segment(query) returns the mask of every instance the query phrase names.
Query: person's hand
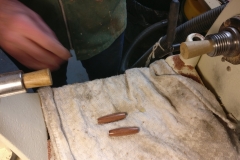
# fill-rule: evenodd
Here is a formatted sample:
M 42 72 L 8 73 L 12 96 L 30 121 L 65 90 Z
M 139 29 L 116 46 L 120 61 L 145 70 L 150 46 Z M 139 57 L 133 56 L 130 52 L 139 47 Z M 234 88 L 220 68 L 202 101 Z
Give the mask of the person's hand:
M 0 0 L 0 47 L 18 61 L 27 67 L 35 70 L 47 68 L 51 70 L 55 70 L 59 68 L 62 63 L 67 60 L 70 56 L 69 51 L 60 44 L 55 35 L 51 30 L 36 13 L 31 10 L 17 0 Z

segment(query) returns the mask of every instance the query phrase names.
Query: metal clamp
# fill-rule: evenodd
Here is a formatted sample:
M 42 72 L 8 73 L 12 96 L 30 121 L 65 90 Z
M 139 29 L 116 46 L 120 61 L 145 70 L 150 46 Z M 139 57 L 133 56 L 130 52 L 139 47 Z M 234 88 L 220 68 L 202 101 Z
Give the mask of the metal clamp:
M 25 93 L 26 91 L 26 90 L 23 83 L 23 72 L 21 71 L 14 71 L 16 72 L 5 73 L 0 75 L 0 97 L 4 97 L 20 93 Z

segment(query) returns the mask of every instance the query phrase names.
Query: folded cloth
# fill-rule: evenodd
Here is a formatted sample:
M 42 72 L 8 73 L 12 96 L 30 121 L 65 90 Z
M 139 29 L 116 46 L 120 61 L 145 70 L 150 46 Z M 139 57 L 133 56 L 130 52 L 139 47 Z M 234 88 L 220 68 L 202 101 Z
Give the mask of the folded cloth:
M 42 107 L 46 123 L 50 136 L 53 147 L 55 158 L 58 160 L 71 160 L 75 159 L 88 160 L 92 159 L 103 160 L 128 160 L 139 159 L 143 160 L 168 159 L 170 160 L 179 159 L 201 160 L 206 159 L 210 160 L 215 159 L 221 160 L 232 159 L 230 160 L 240 159 L 238 151 L 239 143 L 233 131 L 235 124 L 228 120 L 222 108 L 212 93 L 200 84 L 188 78 L 176 74 L 163 59 L 154 63 L 148 68 L 139 68 L 127 70 L 125 74 L 104 79 L 101 79 L 83 83 L 68 85 L 58 88 L 53 88 L 47 87 L 39 89 L 39 93 L 42 103 Z M 110 137 L 107 132 L 111 129 L 128 126 L 135 126 L 140 128 L 140 132 L 136 134 L 132 135 L 117 137 Z M 118 112 L 128 112 L 126 119 L 115 122 L 105 124 L 97 125 L 97 118 L 109 114 Z

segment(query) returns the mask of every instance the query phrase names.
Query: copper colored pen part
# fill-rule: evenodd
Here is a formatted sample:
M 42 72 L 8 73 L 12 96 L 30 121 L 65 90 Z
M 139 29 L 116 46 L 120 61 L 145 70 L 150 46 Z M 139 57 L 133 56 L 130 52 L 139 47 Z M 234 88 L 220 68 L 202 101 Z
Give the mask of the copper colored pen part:
M 98 124 L 110 123 L 111 122 L 117 121 L 123 119 L 127 116 L 127 113 L 125 112 L 119 112 L 117 113 L 111 114 L 98 118 Z
M 124 128 L 119 128 L 113 129 L 109 131 L 109 136 L 122 136 L 134 134 L 138 133 L 140 129 L 137 127 L 122 127 Z

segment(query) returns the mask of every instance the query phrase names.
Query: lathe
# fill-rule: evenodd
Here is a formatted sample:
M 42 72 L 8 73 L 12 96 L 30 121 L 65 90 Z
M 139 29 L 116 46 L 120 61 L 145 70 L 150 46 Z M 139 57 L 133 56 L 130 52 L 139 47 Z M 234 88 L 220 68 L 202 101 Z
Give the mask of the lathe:
M 240 30 L 240 9 L 240 0 L 231 0 L 226 6 L 208 31 L 206 35 L 201 35 L 197 33 L 190 34 L 186 42 L 182 42 L 180 48 L 180 54 L 169 56 L 165 59 L 167 63 L 176 73 L 194 80 L 204 86 L 213 93 L 226 114 L 226 120 L 237 126 L 232 128 L 237 136 L 239 134 L 240 108 L 240 100 L 238 95 L 240 88 L 239 84 L 240 78 L 240 38 L 239 34 Z M 47 132 L 54 134 L 51 127 L 45 123 L 51 121 L 47 115 L 47 110 L 43 111 L 43 105 L 50 102 L 43 102 L 45 97 L 44 93 L 48 94 L 51 92 L 43 92 L 37 93 L 21 93 L 0 98 L 0 156 L 4 160 L 11 159 L 36 159 L 47 160 L 50 151 L 48 147 L 49 138 Z M 138 105 L 138 113 L 129 112 L 130 117 L 134 114 L 142 114 L 147 113 L 148 108 L 143 105 Z M 96 82 L 87 82 L 91 91 L 98 91 L 96 87 L 90 88 L 91 84 L 97 83 L 99 87 L 111 79 L 107 79 L 103 82 L 100 80 Z M 84 97 L 92 103 L 91 99 L 91 95 L 86 92 L 81 93 L 79 89 L 79 97 Z M 143 131 L 144 121 L 143 121 L 140 128 L 139 135 Z M 71 91 L 75 88 L 65 86 L 66 91 Z M 74 96 L 72 103 L 79 102 Z M 60 124 L 59 130 L 65 127 L 64 124 Z M 64 117 L 64 113 L 59 113 L 61 119 Z M 139 88 L 149 84 L 142 84 L 143 86 L 139 85 Z M 147 117 L 154 120 L 157 117 Z M 56 149 L 60 146 L 56 146 L 54 149 L 56 155 Z M 191 153 L 184 153 L 192 157 Z M 81 110 L 86 109 L 84 104 Z M 180 150 L 179 157 L 183 154 Z M 122 153 L 116 153 L 117 157 Z M 59 92 L 56 89 L 53 93 Z M 59 104 L 56 99 L 56 106 Z M 52 142 L 57 144 L 62 142 Z M 148 154 L 153 154 L 150 150 Z M 92 139 L 95 138 L 93 133 Z M 197 37 L 198 41 L 194 41 Z M 57 112 L 61 112 L 60 108 Z M 207 130 L 211 130 L 210 126 Z M 165 135 L 157 135 L 160 137 Z M 124 113 L 124 118 L 127 116 Z M 50 137 L 50 140 L 55 140 Z M 66 141 L 70 144 L 72 142 Z M 95 146 L 100 143 L 99 141 Z M 70 157 L 75 159 L 76 157 Z

